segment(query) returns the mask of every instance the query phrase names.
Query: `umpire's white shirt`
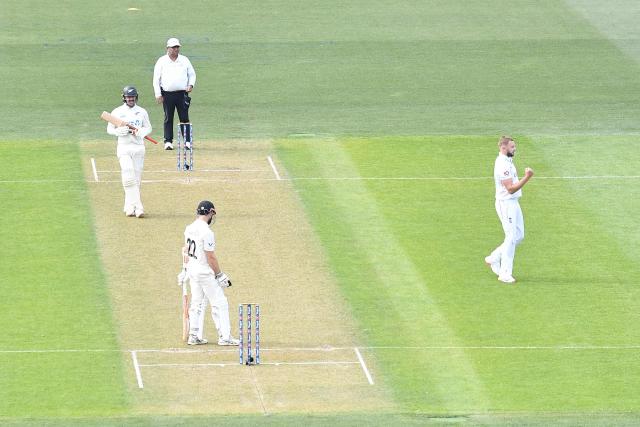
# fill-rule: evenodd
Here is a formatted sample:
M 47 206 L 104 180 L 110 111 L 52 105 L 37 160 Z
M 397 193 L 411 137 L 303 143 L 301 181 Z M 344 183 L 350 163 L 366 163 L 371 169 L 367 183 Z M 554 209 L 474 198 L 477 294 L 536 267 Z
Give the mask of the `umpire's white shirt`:
M 194 222 L 187 226 L 184 233 L 184 237 L 185 245 L 189 259 L 187 266 L 189 276 L 194 277 L 205 275 L 213 274 L 213 271 L 209 265 L 206 256 L 205 251 L 211 252 L 215 250 L 215 239 L 214 234 L 207 223 L 201 219 L 197 218 Z
M 168 54 L 166 54 L 158 59 L 154 67 L 153 82 L 155 97 L 161 96 L 161 89 L 168 92 L 185 90 L 189 86 L 195 86 L 196 78 L 196 73 L 189 59 L 185 56 L 179 54 L 176 60 L 172 61 Z
M 502 180 L 511 179 L 513 184 L 515 184 L 519 182 L 516 169 L 513 163 L 513 157 L 509 157 L 501 153 L 500 153 L 495 161 L 494 172 L 494 176 L 496 192 L 495 194 L 496 200 L 500 201 L 502 200 L 519 199 L 522 195 L 521 189 L 512 194 L 511 195 L 502 183 Z

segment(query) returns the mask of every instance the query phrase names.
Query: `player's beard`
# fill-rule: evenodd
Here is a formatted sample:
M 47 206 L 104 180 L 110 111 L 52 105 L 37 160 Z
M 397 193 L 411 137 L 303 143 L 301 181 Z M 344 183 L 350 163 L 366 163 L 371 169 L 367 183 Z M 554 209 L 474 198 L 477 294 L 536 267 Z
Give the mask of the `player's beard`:
M 506 154 L 507 157 L 514 157 L 515 153 L 515 151 L 513 152 L 509 152 L 509 150 Z
M 213 216 L 207 221 L 208 225 L 216 224 L 215 223 L 215 215 Z

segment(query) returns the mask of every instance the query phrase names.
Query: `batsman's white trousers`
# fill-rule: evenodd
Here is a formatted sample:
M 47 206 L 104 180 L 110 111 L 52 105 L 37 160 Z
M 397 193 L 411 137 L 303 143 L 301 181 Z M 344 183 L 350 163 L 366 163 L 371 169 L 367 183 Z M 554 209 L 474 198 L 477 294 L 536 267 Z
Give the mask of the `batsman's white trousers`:
M 117 156 L 120 164 L 122 183 L 125 193 L 124 212 L 144 211 L 141 200 L 140 193 L 140 186 L 144 162 L 145 150 L 144 145 L 136 144 L 118 144 L 117 149 Z
M 199 275 L 189 276 L 191 291 L 191 301 L 189 312 L 190 334 L 197 335 L 201 340 L 203 337 L 203 329 L 207 300 L 211 306 L 211 314 L 215 325 L 218 331 L 218 338 L 228 339 L 231 335 L 231 331 L 228 301 L 223 290 L 219 285 L 213 274 L 208 274 L 204 275 Z
M 512 276 L 515 253 L 516 246 L 520 244 L 524 238 L 525 231 L 523 215 L 519 204 L 518 199 L 510 199 L 506 200 L 496 200 L 495 205 L 497 213 L 502 225 L 505 236 L 503 243 L 494 250 L 490 255 L 491 261 L 500 261 L 500 271 L 499 276 L 504 277 L 508 277 Z

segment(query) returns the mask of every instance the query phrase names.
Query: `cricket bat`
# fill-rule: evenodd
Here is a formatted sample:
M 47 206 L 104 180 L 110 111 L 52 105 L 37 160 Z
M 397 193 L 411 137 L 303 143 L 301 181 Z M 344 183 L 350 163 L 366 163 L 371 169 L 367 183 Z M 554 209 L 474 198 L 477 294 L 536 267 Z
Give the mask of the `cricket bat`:
M 103 111 L 100 117 L 104 120 L 112 124 L 117 127 L 126 126 L 133 130 L 137 130 L 138 129 L 129 124 L 105 111 Z M 155 144 L 158 144 L 158 142 L 149 136 L 146 136 L 143 138 Z
M 182 321 L 183 325 L 182 336 L 182 340 L 186 342 L 188 338 L 190 326 L 189 323 L 189 302 L 190 297 L 187 291 L 187 287 L 186 282 L 182 284 L 183 288 L 183 316 Z
M 187 283 L 186 277 L 182 284 L 182 292 L 183 298 L 182 302 L 183 306 L 183 315 L 182 320 L 183 324 L 182 337 L 183 341 L 186 342 L 188 338 L 190 327 L 189 320 L 189 316 L 190 296 L 188 292 Z M 186 247 L 182 247 L 181 251 L 183 272 L 187 273 L 186 272 L 186 268 L 189 261 L 189 258 L 187 254 Z

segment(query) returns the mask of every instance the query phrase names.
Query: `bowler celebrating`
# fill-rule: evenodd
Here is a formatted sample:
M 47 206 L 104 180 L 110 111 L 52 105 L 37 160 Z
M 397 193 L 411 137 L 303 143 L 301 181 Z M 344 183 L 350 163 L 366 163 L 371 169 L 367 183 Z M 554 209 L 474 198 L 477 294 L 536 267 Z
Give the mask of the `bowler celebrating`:
M 499 141 L 499 154 L 495 162 L 494 170 L 495 190 L 495 206 L 505 234 L 504 240 L 484 261 L 489 265 L 494 273 L 498 275 L 498 280 L 505 283 L 512 283 L 516 281 L 512 274 L 516 246 L 524 239 L 524 224 L 523 215 L 519 203 L 522 193 L 521 188 L 533 177 L 533 169 L 525 168 L 525 175 L 522 181 L 518 179 L 516 168 L 513 163 L 513 159 L 516 149 L 515 141 L 510 136 L 502 136 Z

